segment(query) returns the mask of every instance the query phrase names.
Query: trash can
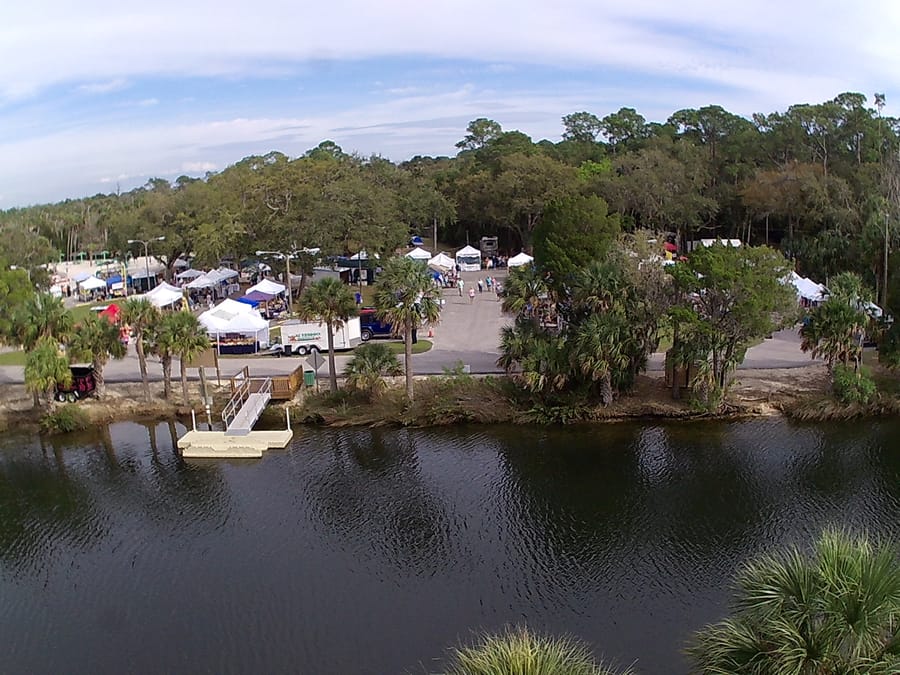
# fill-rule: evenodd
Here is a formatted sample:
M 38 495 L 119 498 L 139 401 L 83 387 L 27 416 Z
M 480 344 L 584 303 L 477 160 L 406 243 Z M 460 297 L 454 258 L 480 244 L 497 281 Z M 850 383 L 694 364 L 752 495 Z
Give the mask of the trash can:
M 311 387 L 315 385 L 315 371 L 309 370 L 304 370 L 304 386 Z
M 283 355 L 286 356 L 291 356 L 292 354 L 292 345 L 290 344 L 284 344 L 283 347 Z

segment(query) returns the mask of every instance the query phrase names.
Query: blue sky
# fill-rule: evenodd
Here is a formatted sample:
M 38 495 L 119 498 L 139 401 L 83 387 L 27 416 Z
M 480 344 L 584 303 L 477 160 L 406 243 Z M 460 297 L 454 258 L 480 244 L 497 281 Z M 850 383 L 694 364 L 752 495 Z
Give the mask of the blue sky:
M 900 2 L 811 0 L 738 2 L 635 0 L 626 3 L 583 0 L 515 2 L 508 0 L 335 0 L 314 4 L 283 0 L 230 3 L 208 0 L 159 0 L 130 7 L 118 0 L 35 0 L 0 9 L 0 209 L 132 188 L 155 176 L 169 178 L 220 170 L 246 156 L 279 150 L 295 157 L 327 138 L 359 154 L 377 153 L 399 161 L 416 154 L 453 154 L 469 120 L 484 116 L 540 139 L 559 140 L 562 115 L 584 109 L 601 116 L 625 106 L 634 107 L 648 119 L 662 121 L 679 108 L 718 104 L 740 115 L 781 110 L 792 103 L 824 101 L 844 91 L 887 94 L 886 115 L 900 112 Z

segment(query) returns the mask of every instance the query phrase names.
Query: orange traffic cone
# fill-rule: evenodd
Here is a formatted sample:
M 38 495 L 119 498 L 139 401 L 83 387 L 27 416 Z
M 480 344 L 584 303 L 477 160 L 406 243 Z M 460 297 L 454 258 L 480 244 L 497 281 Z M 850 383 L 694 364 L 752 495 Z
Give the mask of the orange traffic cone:
M 434 337 L 434 333 L 433 328 L 429 327 L 428 336 L 429 338 L 433 338 Z

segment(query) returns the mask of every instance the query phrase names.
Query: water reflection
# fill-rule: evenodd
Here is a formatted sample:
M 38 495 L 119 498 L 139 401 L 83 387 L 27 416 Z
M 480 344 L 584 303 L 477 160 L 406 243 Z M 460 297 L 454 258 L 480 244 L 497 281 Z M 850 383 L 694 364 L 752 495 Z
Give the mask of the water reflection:
M 176 450 L 181 425 L 115 425 L 92 433 L 42 439 L 12 436 L 0 441 L 0 587 L 6 611 L 0 614 L 9 670 L 28 672 L 299 671 L 321 673 L 390 673 L 430 671 L 447 646 L 475 631 L 523 620 L 540 629 L 577 634 L 602 653 L 647 672 L 685 672 L 678 650 L 691 631 L 723 614 L 731 575 L 742 559 L 787 543 L 808 541 L 827 523 L 839 522 L 900 536 L 900 423 L 794 426 L 778 419 L 729 424 L 645 424 L 566 429 L 515 427 L 424 430 L 300 430 L 292 447 L 254 462 L 183 463 Z

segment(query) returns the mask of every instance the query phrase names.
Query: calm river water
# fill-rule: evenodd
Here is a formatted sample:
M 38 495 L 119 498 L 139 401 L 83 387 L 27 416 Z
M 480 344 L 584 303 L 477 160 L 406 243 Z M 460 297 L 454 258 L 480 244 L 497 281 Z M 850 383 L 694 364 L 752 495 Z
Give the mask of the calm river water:
M 736 423 L 610 425 L 577 430 L 518 427 L 413 430 L 299 430 L 293 446 L 253 462 L 184 463 L 173 450 L 174 425 L 117 424 L 100 433 L 49 440 L 13 436 L 0 440 L 0 671 L 25 673 L 225 673 L 392 674 L 437 672 L 448 647 L 480 630 L 516 623 L 580 637 L 605 657 L 647 673 L 687 672 L 680 650 L 692 631 L 725 613 L 730 579 L 741 560 L 789 542 L 806 543 L 831 522 L 900 537 L 900 423 L 797 426 L 779 419 Z

